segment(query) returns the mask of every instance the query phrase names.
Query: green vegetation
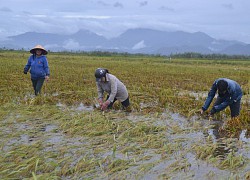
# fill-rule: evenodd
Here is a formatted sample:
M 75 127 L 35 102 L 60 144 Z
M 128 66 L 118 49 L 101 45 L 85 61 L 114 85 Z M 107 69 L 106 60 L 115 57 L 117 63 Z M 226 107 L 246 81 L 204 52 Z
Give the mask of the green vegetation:
M 0 105 L 0 179 L 100 179 L 100 177 L 108 179 L 138 179 L 146 177 L 165 179 L 180 176 L 184 178 L 198 177 L 199 167 L 210 170 L 203 174 L 209 179 L 248 178 L 250 173 L 248 169 L 250 147 L 244 144 L 236 139 L 244 128 L 250 131 L 250 111 L 249 107 L 250 97 L 250 60 L 244 59 L 180 59 L 156 56 L 117 54 L 51 53 L 47 56 L 51 72 L 50 81 L 45 83 L 40 96 L 34 97 L 29 75 L 23 74 L 23 68 L 30 53 L 22 51 L 0 51 Z M 218 142 L 212 142 L 210 136 L 201 135 L 212 125 L 206 116 L 202 117 L 198 113 L 214 80 L 220 77 L 226 77 L 236 80 L 242 87 L 244 92 L 241 115 L 238 119 L 229 119 L 230 113 L 228 109 L 216 115 L 215 119 L 222 120 L 229 123 L 219 132 L 226 138 Z M 121 110 L 119 103 L 115 103 L 114 111 L 102 112 L 93 108 L 94 99 L 97 95 L 94 74 L 96 67 L 108 68 L 110 72 L 122 80 L 127 87 L 132 104 L 133 113 L 127 114 Z M 203 167 L 202 162 L 210 164 L 213 168 Z M 218 151 L 222 145 L 230 151 Z

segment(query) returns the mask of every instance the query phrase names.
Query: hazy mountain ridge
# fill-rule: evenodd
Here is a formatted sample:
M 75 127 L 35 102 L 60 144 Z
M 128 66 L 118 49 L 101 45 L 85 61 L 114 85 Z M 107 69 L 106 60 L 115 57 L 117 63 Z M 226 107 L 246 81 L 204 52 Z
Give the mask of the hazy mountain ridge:
M 8 41 L 0 41 L 0 46 L 2 47 L 14 49 L 29 49 L 37 44 L 41 44 L 47 49 L 53 51 L 94 51 L 92 50 L 123 52 L 134 53 L 157 54 L 165 55 L 189 52 L 193 52 L 205 54 L 218 53 L 232 55 L 250 55 L 250 45 L 242 42 L 236 41 L 218 40 L 213 38 L 202 32 L 189 33 L 181 31 L 171 32 L 162 31 L 150 29 L 138 28 L 136 29 L 129 29 L 117 37 L 110 39 L 105 38 L 105 37 L 92 32 L 88 30 L 82 30 L 70 35 L 61 35 L 49 33 L 43 33 L 29 32 L 15 36 L 10 36 Z

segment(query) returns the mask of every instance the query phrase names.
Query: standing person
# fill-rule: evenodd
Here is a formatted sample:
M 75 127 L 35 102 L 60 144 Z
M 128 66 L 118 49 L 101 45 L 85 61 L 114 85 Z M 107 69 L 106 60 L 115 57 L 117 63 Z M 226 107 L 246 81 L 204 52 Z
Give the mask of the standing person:
M 26 75 L 30 68 L 31 79 L 32 83 L 35 93 L 36 97 L 39 93 L 40 94 L 42 86 L 43 86 L 44 80 L 48 81 L 49 79 L 50 72 L 47 59 L 45 55 L 48 53 L 41 45 L 37 45 L 29 51 L 33 55 L 31 55 L 28 60 L 27 63 L 24 68 L 24 75 L 25 73 Z
M 103 68 L 97 68 L 95 72 L 96 81 L 98 96 L 98 101 L 102 110 L 104 111 L 105 110 L 108 108 L 112 108 L 113 104 L 116 100 L 119 100 L 125 109 L 125 110 L 130 111 L 128 107 L 129 107 L 130 104 L 128 92 L 125 85 L 116 77 L 114 75 L 110 74 L 108 70 Z M 108 95 L 106 100 L 104 103 L 103 97 L 104 99 L 104 92 L 108 93 Z
M 215 95 L 217 90 L 218 90 L 218 96 L 209 114 L 210 116 L 224 109 L 228 106 L 230 107 L 231 114 L 231 118 L 239 116 L 240 112 L 240 105 L 241 99 L 243 94 L 240 85 L 236 82 L 230 79 L 224 78 L 220 78 L 215 80 L 209 92 L 205 102 L 201 110 L 201 114 L 208 109 Z

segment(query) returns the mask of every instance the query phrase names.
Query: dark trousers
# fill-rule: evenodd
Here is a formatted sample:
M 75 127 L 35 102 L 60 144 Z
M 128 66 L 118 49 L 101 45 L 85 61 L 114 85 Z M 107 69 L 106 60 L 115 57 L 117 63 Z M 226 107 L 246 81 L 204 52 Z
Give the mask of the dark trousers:
M 120 103 L 124 106 L 122 107 L 126 107 L 124 108 L 128 107 L 130 104 L 129 97 L 124 101 Z M 117 99 L 115 98 L 113 102 L 111 102 L 108 106 L 109 109 L 112 108 L 112 107 L 114 103 Z M 109 97 L 110 96 L 107 96 L 107 100 Z
M 240 112 L 240 104 L 241 100 L 237 100 L 239 101 L 233 103 L 230 105 L 229 105 L 231 113 L 231 117 L 233 117 L 231 118 L 239 116 Z M 216 102 L 215 100 L 214 106 L 221 104 L 224 100 L 224 98 L 218 97 L 217 96 Z
M 41 79 L 31 79 L 34 91 L 35 91 L 35 92 L 36 97 L 39 93 L 40 95 L 41 89 L 42 87 L 45 79 L 43 78 L 39 78 Z

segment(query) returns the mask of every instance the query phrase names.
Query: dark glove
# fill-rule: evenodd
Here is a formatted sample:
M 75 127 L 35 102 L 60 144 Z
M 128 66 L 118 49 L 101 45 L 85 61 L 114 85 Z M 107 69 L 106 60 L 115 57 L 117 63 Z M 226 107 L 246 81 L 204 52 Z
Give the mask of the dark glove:
M 24 74 L 27 74 L 27 71 L 23 71 Z
M 215 107 L 213 107 L 210 112 L 210 113 L 208 114 L 213 115 L 217 112 L 216 111 Z

